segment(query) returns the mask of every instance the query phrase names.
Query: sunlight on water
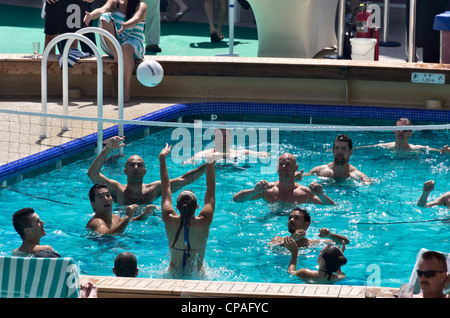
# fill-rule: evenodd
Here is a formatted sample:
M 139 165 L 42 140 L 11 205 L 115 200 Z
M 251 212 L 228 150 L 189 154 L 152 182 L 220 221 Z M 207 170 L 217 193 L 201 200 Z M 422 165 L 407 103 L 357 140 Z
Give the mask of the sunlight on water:
M 305 177 L 300 183 L 306 186 L 313 180 L 321 183 L 326 193 L 337 202 L 336 206 L 303 205 L 311 213 L 312 221 L 307 237 L 316 239 L 320 228 L 330 228 L 332 232 L 346 236 L 351 240 L 345 252 L 348 262 L 342 269 L 348 277 L 339 284 L 363 285 L 371 274 L 371 268 L 378 268 L 382 286 L 398 287 L 400 283 L 408 280 L 418 251 L 422 247 L 443 251 L 450 251 L 448 233 L 450 222 L 438 221 L 450 217 L 449 210 L 444 207 L 423 209 L 416 206 L 424 181 L 435 180 L 436 184 L 432 198 L 449 190 L 449 157 L 436 153 L 419 153 L 400 155 L 378 148 L 354 149 L 350 163 L 368 175 L 374 182 L 369 186 L 354 180 L 338 181 L 314 177 Z M 0 255 L 9 255 L 21 242 L 11 223 L 11 215 L 19 209 L 28 206 L 33 207 L 45 223 L 46 235 L 40 243 L 50 245 L 64 257 L 73 257 L 80 267 L 82 274 L 99 275 L 112 275 L 113 260 L 120 252 L 131 251 L 138 257 L 139 277 L 167 278 L 169 250 L 160 211 L 144 222 L 131 222 L 122 235 L 100 237 L 85 230 L 86 223 L 93 214 L 87 194 L 91 185 L 86 173 L 92 161 L 92 157 L 74 163 L 52 172 L 26 180 L 10 187 L 23 193 L 5 190 L 0 190 L 0 199 L 4 207 L 0 217 Z M 272 248 L 267 244 L 275 235 L 287 236 L 287 216 L 290 211 L 261 201 L 234 203 L 231 197 L 240 190 L 252 187 L 263 178 L 274 182 L 278 177 L 273 169 L 268 169 L 270 163 L 217 163 L 216 170 L 216 208 L 206 253 L 206 274 L 200 279 L 255 282 L 302 283 L 287 273 L 291 253 L 282 248 Z M 280 132 L 280 153 L 288 151 L 296 156 L 299 167 L 307 172 L 314 166 L 332 161 L 331 147 L 335 132 Z M 132 142 L 125 147 L 125 156 L 105 163 L 102 173 L 125 184 L 126 178 L 123 173 L 124 162 L 129 155 L 137 153 L 145 159 L 147 170 L 146 182 L 159 181 L 159 166 L 157 157 L 166 142 L 171 143 L 171 128 L 155 133 L 144 139 Z M 391 133 L 350 132 L 354 146 L 377 143 L 391 138 Z M 317 256 L 322 246 L 300 249 L 298 266 L 317 270 Z M 433 147 L 439 147 L 442 140 L 448 140 L 448 132 L 425 133 L 417 133 L 413 143 L 433 143 Z M 182 166 L 167 160 L 171 179 L 188 171 L 194 166 Z M 201 206 L 205 189 L 205 179 L 203 177 L 187 187 L 197 193 Z M 115 206 L 115 214 L 124 215 L 124 206 Z M 159 198 L 154 204 L 160 205 Z

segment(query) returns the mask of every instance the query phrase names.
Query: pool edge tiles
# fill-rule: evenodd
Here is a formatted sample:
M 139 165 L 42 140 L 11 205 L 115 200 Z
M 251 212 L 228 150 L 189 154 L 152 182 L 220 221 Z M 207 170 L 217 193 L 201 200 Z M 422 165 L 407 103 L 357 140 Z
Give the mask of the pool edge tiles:
M 402 117 L 406 117 L 412 120 L 418 120 L 440 122 L 446 123 L 450 122 L 450 111 L 445 110 L 390 108 L 371 106 L 324 105 L 302 104 L 281 104 L 234 102 L 195 102 L 193 103 L 177 104 L 157 110 L 134 119 L 138 121 L 169 121 L 183 116 L 212 114 L 257 115 L 296 116 L 325 117 L 375 119 L 389 119 L 396 120 Z M 25 173 L 47 166 L 85 151 L 94 148 L 97 142 L 97 132 L 77 139 L 12 162 L 0 166 L 0 182 L 10 180 Z M 144 129 L 141 125 L 126 124 L 124 128 L 125 135 L 132 134 Z M 107 139 L 118 134 L 118 125 L 104 129 L 103 138 Z
M 162 279 L 146 278 L 123 278 L 111 276 L 103 276 L 81 275 L 81 283 L 85 284 L 91 282 L 98 287 L 99 297 L 116 298 L 130 297 L 143 298 L 152 298 L 169 297 L 173 298 L 214 297 L 257 298 L 365 298 L 365 286 L 335 285 L 266 283 L 223 282 L 213 281 L 191 280 Z M 382 295 L 387 298 L 394 298 L 398 293 L 399 288 L 385 287 L 370 287 L 377 290 L 377 294 Z

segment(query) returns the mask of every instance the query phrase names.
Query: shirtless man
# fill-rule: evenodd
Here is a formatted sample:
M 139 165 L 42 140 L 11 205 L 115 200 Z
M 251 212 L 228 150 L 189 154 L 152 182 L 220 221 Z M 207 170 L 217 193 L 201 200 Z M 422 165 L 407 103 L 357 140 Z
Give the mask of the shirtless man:
M 319 237 L 322 239 L 312 240 L 306 238 L 306 232 L 309 227 L 311 220 L 309 213 L 305 210 L 299 208 L 295 208 L 289 215 L 288 222 L 288 230 L 291 235 L 290 236 L 297 244 L 298 248 L 304 247 L 308 247 L 320 243 L 330 243 L 334 242 L 337 244 L 342 244 L 343 241 L 347 246 L 349 243 L 349 239 L 341 235 L 331 233 L 329 229 L 325 228 L 321 228 L 319 231 Z M 286 237 L 279 236 L 275 236 L 270 243 L 271 246 L 284 246 L 284 244 Z
M 115 202 L 122 205 L 137 204 L 147 204 L 151 203 L 161 195 L 161 182 L 157 181 L 147 184 L 143 184 L 143 179 L 146 173 L 145 163 L 141 157 L 133 154 L 126 162 L 124 172 L 127 177 L 127 184 L 123 185 L 116 181 L 108 178 L 100 172 L 104 162 L 111 151 L 124 146 L 123 142 L 124 138 L 116 136 L 108 140 L 107 144 L 93 162 L 87 173 L 89 177 L 94 184 L 106 184 Z M 206 171 L 206 164 L 201 166 L 190 171 L 179 177 L 170 180 L 171 187 L 174 192 L 185 186 L 190 184 L 199 178 Z
M 227 160 L 233 160 L 236 158 L 247 156 L 254 156 L 258 157 L 265 158 L 269 156 L 269 152 L 259 152 L 245 149 L 235 150 L 230 148 L 230 144 L 232 139 L 232 136 L 230 131 L 226 129 L 216 129 L 214 133 L 214 148 L 204 150 L 199 152 L 189 159 L 183 162 L 183 164 L 192 164 L 201 159 L 205 160 L 209 156 L 213 155 L 214 153 L 216 157 L 220 152 L 223 158 Z
M 436 199 L 431 202 L 427 203 L 428 197 L 430 193 L 434 190 L 434 181 L 430 180 L 431 181 L 426 181 L 423 186 L 423 192 L 417 204 L 418 206 L 423 207 L 430 207 L 440 205 L 445 206 L 450 209 L 450 192 L 448 192 Z
M 395 141 L 386 143 L 380 143 L 373 145 L 355 147 L 355 148 L 380 147 L 386 148 L 390 150 L 409 151 L 427 150 L 436 151 L 443 153 L 450 153 L 450 147 L 447 145 L 443 146 L 440 150 L 426 146 L 409 144 L 409 138 L 412 136 L 413 132 L 412 130 L 394 130 Z M 396 126 L 410 126 L 411 124 L 410 120 L 406 118 L 401 118 L 396 122 Z
M 350 164 L 349 165 L 349 160 L 352 155 L 352 142 L 351 138 L 346 135 L 342 134 L 337 136 L 334 142 L 333 147 L 333 151 L 334 161 L 330 163 L 323 165 L 318 166 L 314 168 L 308 173 L 302 176 L 316 175 L 324 177 L 339 179 L 353 178 L 357 178 L 366 183 L 370 183 L 370 179 L 366 175 Z M 297 174 L 297 180 L 302 177 Z
M 316 182 L 312 182 L 309 186 L 309 188 L 301 185 L 295 182 L 295 177 L 298 166 L 295 157 L 289 153 L 285 153 L 280 156 L 278 160 L 278 168 L 277 168 L 279 180 L 274 182 L 270 182 L 263 180 L 258 182 L 253 189 L 239 191 L 232 199 L 236 202 L 246 202 L 244 201 L 263 199 L 267 202 L 279 202 L 301 204 L 301 203 L 328 204 L 336 204 L 333 200 L 324 194 L 322 186 Z
M 13 254 L 16 256 L 29 255 L 34 255 L 40 251 L 47 250 L 53 251 L 52 247 L 48 245 L 40 245 L 40 239 L 47 234 L 44 229 L 44 222 L 40 219 L 38 214 L 31 208 L 23 208 L 13 214 L 12 221 L 15 229 L 22 239 L 22 245 L 17 249 L 13 250 Z
M 134 217 L 134 213 L 139 207 L 136 203 L 127 207 L 125 216 L 121 218 L 115 214 L 112 213 L 113 205 L 113 199 L 106 185 L 95 184 L 89 191 L 89 198 L 95 215 L 87 222 L 86 228 L 96 231 L 99 234 L 118 234 L 123 232 L 131 220 L 132 221 L 140 221 L 144 220 L 153 213 L 156 206 L 149 206 L 138 216 Z

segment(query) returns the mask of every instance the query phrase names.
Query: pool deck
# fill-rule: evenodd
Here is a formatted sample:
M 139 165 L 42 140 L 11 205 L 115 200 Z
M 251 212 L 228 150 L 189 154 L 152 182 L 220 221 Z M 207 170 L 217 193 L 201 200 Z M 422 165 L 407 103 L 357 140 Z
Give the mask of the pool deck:
M 234 282 L 192 280 L 168 279 L 136 278 L 127 278 L 85 275 L 81 277 L 81 283 L 93 282 L 99 289 L 99 298 L 159 298 L 202 297 L 265 298 L 365 298 L 365 286 L 336 285 L 294 284 L 259 283 Z M 377 298 L 393 298 L 398 296 L 398 288 L 369 287 L 369 289 L 376 293 Z

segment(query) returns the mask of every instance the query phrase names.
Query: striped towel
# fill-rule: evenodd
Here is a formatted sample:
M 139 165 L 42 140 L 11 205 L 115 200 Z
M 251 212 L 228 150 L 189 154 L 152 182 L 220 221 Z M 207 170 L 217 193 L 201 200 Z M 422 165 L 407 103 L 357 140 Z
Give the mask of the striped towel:
M 40 258 L 24 257 L 0 256 L 0 298 L 78 298 L 80 293 L 80 278 L 77 266 L 72 258 Z
M 74 48 L 70 48 L 68 55 L 68 66 L 69 68 L 73 66 L 80 58 L 85 58 L 90 56 L 90 53 L 81 52 L 80 50 Z M 63 68 L 63 64 L 62 66 L 63 61 L 62 54 L 59 57 L 59 64 L 61 69 Z

